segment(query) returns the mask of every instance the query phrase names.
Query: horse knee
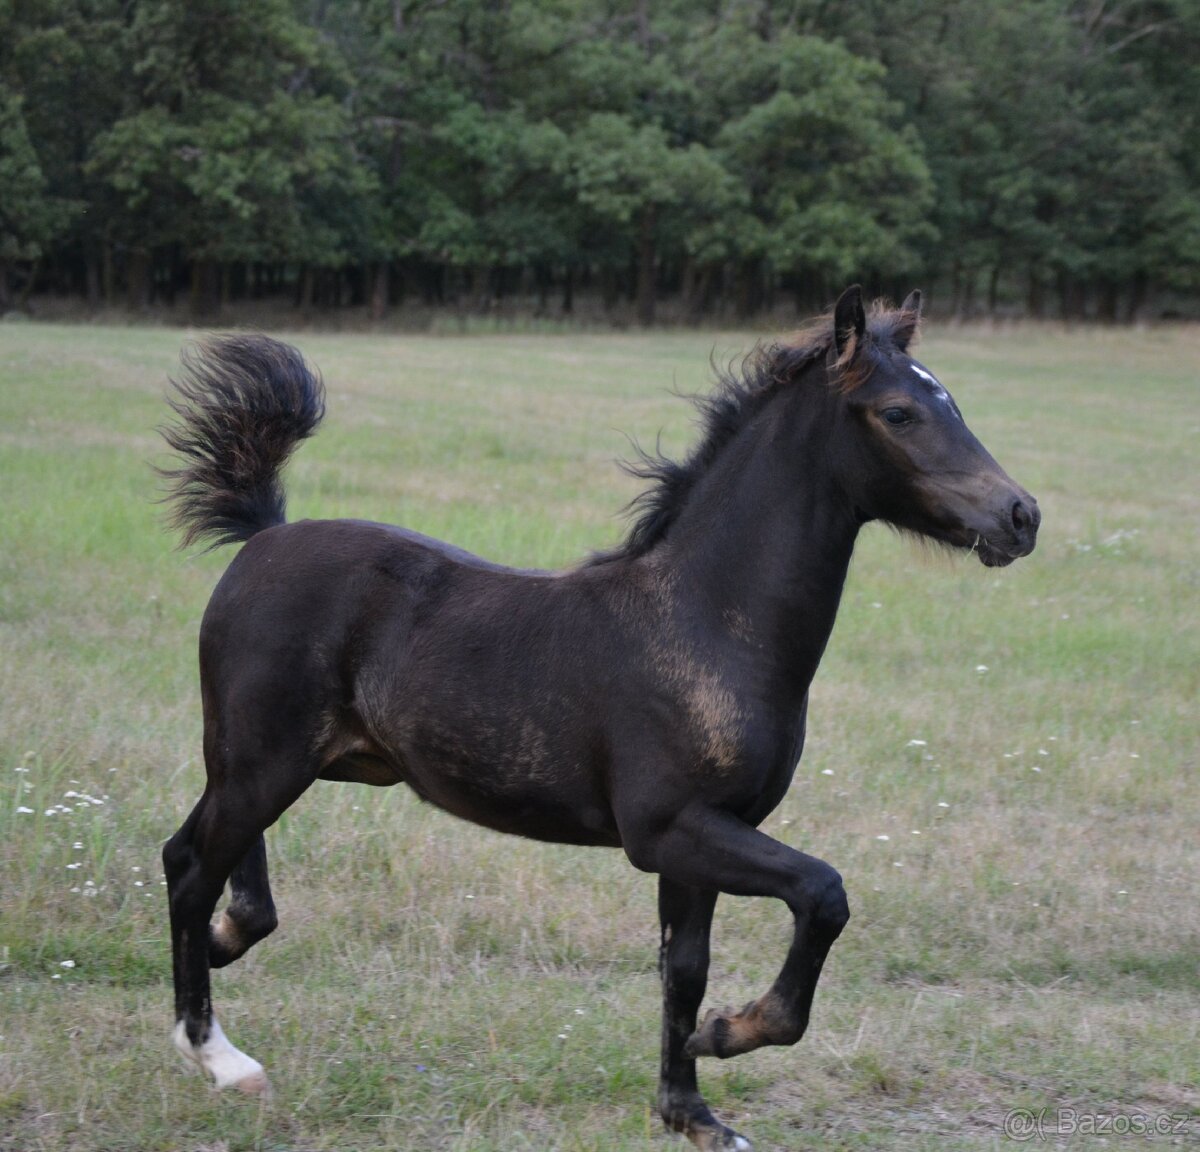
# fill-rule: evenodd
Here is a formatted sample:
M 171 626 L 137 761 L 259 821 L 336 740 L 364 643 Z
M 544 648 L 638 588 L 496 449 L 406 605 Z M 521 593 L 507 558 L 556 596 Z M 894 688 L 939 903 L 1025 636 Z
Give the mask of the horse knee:
M 839 934 L 848 922 L 850 918 L 849 904 L 842 878 L 836 869 L 830 868 L 828 876 L 818 896 L 815 912 L 816 922 L 835 936 Z
M 835 938 L 844 928 L 850 917 L 847 895 L 840 873 L 831 866 L 823 864 L 815 875 L 810 872 L 804 879 L 803 895 L 794 907 L 797 915 L 809 921 L 814 927 Z

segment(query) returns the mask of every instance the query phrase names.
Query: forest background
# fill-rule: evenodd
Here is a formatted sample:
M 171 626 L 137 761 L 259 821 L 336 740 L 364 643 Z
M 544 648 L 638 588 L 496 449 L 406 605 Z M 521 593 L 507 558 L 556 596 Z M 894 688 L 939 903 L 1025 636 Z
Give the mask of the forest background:
M 920 283 L 943 315 L 1004 314 L 1118 320 L 1200 315 L 1200 4 L 1191 0 L 181 0 L 0 0 L 0 312 L 164 308 L 205 318 L 258 301 L 308 312 L 337 309 L 380 320 L 397 307 L 619 323 L 742 321 L 766 313 L 812 312 L 852 279 L 897 296 Z

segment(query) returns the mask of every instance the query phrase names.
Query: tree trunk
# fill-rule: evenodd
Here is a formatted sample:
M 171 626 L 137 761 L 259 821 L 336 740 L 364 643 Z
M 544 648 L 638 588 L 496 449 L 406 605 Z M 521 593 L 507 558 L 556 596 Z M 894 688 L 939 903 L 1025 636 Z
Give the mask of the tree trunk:
M 705 264 L 693 278 L 689 294 L 685 302 L 686 314 L 690 322 L 699 323 L 707 313 L 709 309 L 714 271 L 712 264 Z
M 199 318 L 211 316 L 216 312 L 218 304 L 219 280 L 217 266 L 209 259 L 196 259 L 192 265 L 190 304 L 190 310 L 193 316 Z
M 600 277 L 601 297 L 606 314 L 611 314 L 618 304 L 621 294 L 621 288 L 620 277 L 616 269 L 611 266 L 606 266 L 601 269 Z
M 103 246 L 102 259 L 102 289 L 105 306 L 111 306 L 114 299 L 115 274 L 112 242 L 106 241 Z
M 368 312 L 370 321 L 379 321 L 383 319 L 387 310 L 389 299 L 389 279 L 390 267 L 388 261 L 384 260 L 374 265 L 371 281 L 371 288 Z
M 572 266 L 568 265 L 565 272 L 563 287 L 562 305 L 561 305 L 563 316 L 569 316 L 573 314 L 574 278 L 574 270 Z
M 151 297 L 150 275 L 151 269 L 150 254 L 144 249 L 132 249 L 129 255 L 127 270 L 127 306 L 134 311 L 144 311 L 149 305 Z
M 1144 271 L 1140 271 L 1135 274 L 1128 299 L 1127 308 L 1125 319 L 1127 323 L 1133 323 L 1137 321 L 1147 299 L 1149 286 L 1147 277 Z
M 484 265 L 477 265 L 471 269 L 467 309 L 486 316 L 491 310 L 493 301 L 493 296 L 491 280 L 491 269 Z
M 92 247 L 88 247 L 85 259 L 85 272 L 86 298 L 89 309 L 94 310 L 100 305 L 102 291 L 101 266 L 96 250 Z
M 298 306 L 306 312 L 311 310 L 314 302 L 315 284 L 315 277 L 313 268 L 308 264 L 302 267 L 298 290 Z
M 679 295 L 684 315 L 690 316 L 698 278 L 698 272 L 694 260 L 689 256 L 685 256 L 680 273 Z
M 177 245 L 173 245 L 166 251 L 166 260 L 164 274 L 160 284 L 159 298 L 163 299 L 169 307 L 175 307 L 179 275 L 179 249 Z
M 975 313 L 975 298 L 977 282 L 977 274 L 975 268 L 964 272 L 964 279 L 962 309 L 962 316 L 968 319 Z
M 1070 277 L 1066 272 L 1061 272 L 1059 276 L 1059 288 L 1062 316 L 1063 320 L 1070 320 L 1083 319 L 1086 314 L 1086 295 L 1081 285 Z
M 1032 318 L 1039 318 L 1043 310 L 1043 285 L 1036 268 L 1030 267 L 1028 275 L 1026 302 L 1026 311 L 1028 316 Z
M 654 324 L 656 307 L 655 228 L 657 214 L 655 205 L 649 205 L 643 211 L 640 224 L 638 249 L 636 310 L 639 323 L 643 326 L 650 326 Z
M 16 302 L 17 309 L 22 312 L 26 311 L 29 299 L 37 279 L 41 266 L 41 257 L 37 257 L 33 262 L 26 282 Z
M 1118 315 L 1119 293 L 1117 283 L 1110 281 L 1103 281 L 1099 286 L 1097 313 L 1099 319 L 1107 323 L 1116 323 Z
M 760 259 L 744 261 L 738 269 L 736 280 L 736 309 L 739 319 L 745 320 L 754 316 L 762 307 L 762 267 Z

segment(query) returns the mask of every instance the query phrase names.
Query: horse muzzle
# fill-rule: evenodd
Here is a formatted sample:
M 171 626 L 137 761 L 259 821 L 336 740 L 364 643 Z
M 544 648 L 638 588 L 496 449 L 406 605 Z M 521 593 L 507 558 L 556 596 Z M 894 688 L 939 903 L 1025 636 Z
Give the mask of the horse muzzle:
M 995 527 L 985 532 L 977 533 L 973 548 L 986 567 L 1003 567 L 1022 557 L 1029 555 L 1034 550 L 1041 521 L 1041 513 L 1036 500 L 1026 492 L 1019 490 L 1006 500 L 1004 513 L 995 517 Z

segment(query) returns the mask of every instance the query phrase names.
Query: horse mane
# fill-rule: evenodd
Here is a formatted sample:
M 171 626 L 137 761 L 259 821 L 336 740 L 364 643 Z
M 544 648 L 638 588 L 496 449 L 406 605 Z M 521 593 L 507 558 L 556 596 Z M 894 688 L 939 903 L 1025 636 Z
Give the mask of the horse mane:
M 649 485 L 625 507 L 634 518 L 625 540 L 614 549 L 593 555 L 588 564 L 642 556 L 663 539 L 680 513 L 695 485 L 737 434 L 782 387 L 793 382 L 815 365 L 826 365 L 828 383 L 845 395 L 868 380 L 877 362 L 875 348 L 904 349 L 915 336 L 919 325 L 919 312 L 891 307 L 887 301 L 877 300 L 871 305 L 862 347 L 852 336 L 840 356 L 834 359 L 835 337 L 832 309 L 811 321 L 787 338 L 755 346 L 737 367 L 712 364 L 717 383 L 710 393 L 687 397 L 696 407 L 702 432 L 699 441 L 682 461 L 671 460 L 657 449 L 650 453 L 634 442 L 635 460 L 619 462 L 624 471 Z

